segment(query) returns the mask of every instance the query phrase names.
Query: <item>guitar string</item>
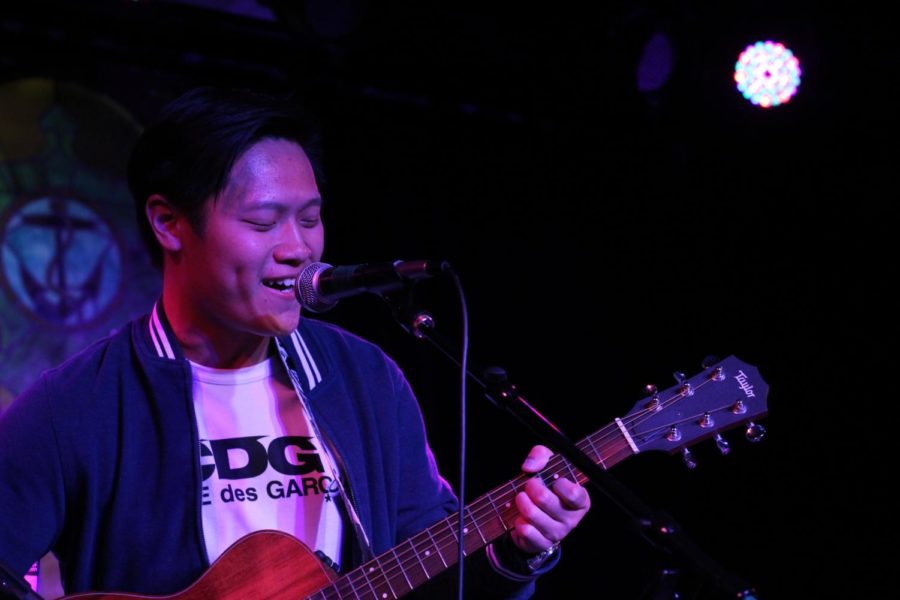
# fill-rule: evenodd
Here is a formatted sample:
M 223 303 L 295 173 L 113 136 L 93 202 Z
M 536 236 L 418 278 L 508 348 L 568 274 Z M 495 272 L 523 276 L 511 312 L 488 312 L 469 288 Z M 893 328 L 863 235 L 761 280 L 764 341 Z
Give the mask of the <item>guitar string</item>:
M 572 472 L 580 484 L 588 479 L 563 457 L 557 454 L 551 457 L 546 467 L 540 473 L 519 475 L 502 487 L 512 487 L 513 493 L 503 490 L 499 498 L 495 498 L 489 493 L 478 498 L 469 505 L 468 517 L 476 527 L 476 533 L 483 538 L 479 524 L 487 524 L 496 519 L 500 520 L 504 529 L 508 530 L 502 511 L 489 504 L 499 504 L 505 507 L 521 490 L 527 480 L 535 476 L 552 479 L 565 468 Z M 425 537 L 423 531 L 404 541 L 404 545 L 409 544 L 411 549 L 398 551 L 393 548 L 337 580 L 332 586 L 338 594 L 337 585 L 349 584 L 356 595 L 356 584 L 362 579 L 368 584 L 372 571 L 366 572 L 365 567 L 374 563 L 379 566 L 375 573 L 384 579 L 393 594 L 391 581 L 398 578 L 398 571 L 406 579 L 403 562 L 412 562 L 413 554 L 423 573 L 428 574 L 421 558 L 416 550 L 424 540 L 416 542 L 416 538 Z M 599 458 L 604 455 L 608 461 L 618 455 L 631 453 L 630 447 L 619 438 L 621 432 L 616 424 L 611 424 L 575 443 L 586 455 L 594 454 Z M 430 545 L 434 546 L 443 559 L 443 552 L 455 551 L 458 540 L 456 533 L 456 515 L 452 515 L 427 528 Z M 652 417 L 685 397 L 681 391 L 660 402 L 660 410 L 647 408 L 622 418 L 621 422 L 628 428 Z M 390 554 L 395 555 L 386 562 L 393 563 L 386 569 L 381 568 L 380 559 Z M 694 393 L 714 379 L 707 377 L 694 388 Z M 431 536 L 430 531 L 445 527 L 451 532 Z M 598 444 L 602 450 L 618 445 L 619 449 L 609 452 L 599 452 L 595 449 Z M 510 513 L 508 518 L 515 518 L 519 512 L 511 508 L 504 511 Z M 665 425 L 654 431 L 666 430 L 670 425 Z M 485 520 L 485 514 L 492 515 Z
M 423 572 L 428 573 L 415 548 L 421 548 L 428 537 L 426 546 L 434 546 L 441 558 L 446 553 L 452 552 L 455 558 L 457 541 L 456 530 L 456 520 L 453 515 L 435 524 L 406 540 L 403 544 L 409 544 L 411 548 L 393 552 L 397 558 L 389 558 L 387 562 L 394 563 L 386 569 L 380 566 L 381 558 L 391 554 L 391 549 L 336 581 L 331 586 L 335 588 L 342 584 L 349 584 L 354 593 L 360 583 L 369 583 L 373 572 L 376 578 L 383 578 L 390 588 L 390 582 L 400 581 L 398 571 L 403 571 L 403 562 L 418 563 Z M 550 459 L 548 466 L 536 475 L 520 475 L 503 486 L 513 488 L 512 491 L 503 490 L 499 496 L 495 497 L 489 493 L 475 500 L 470 506 L 468 517 L 479 531 L 481 524 L 486 524 L 498 518 L 503 524 L 504 529 L 509 529 L 505 524 L 519 513 L 514 509 L 505 509 L 507 503 L 513 505 L 512 500 L 524 486 L 527 480 L 537 475 L 544 477 L 552 477 L 551 472 L 571 467 L 567 461 L 557 454 Z M 630 449 L 622 442 L 619 451 L 605 453 L 608 459 L 622 453 L 630 453 Z M 570 468 L 582 484 L 587 479 L 580 472 Z M 442 533 L 431 537 L 430 532 L 444 528 L 451 533 Z M 577 444 L 585 447 L 580 449 L 586 452 L 589 444 L 586 438 Z M 491 501 L 505 508 L 497 509 L 489 505 Z M 366 571 L 374 564 L 379 566 L 375 571 Z M 616 430 L 615 426 L 607 426 L 610 430 Z M 492 516 L 485 520 L 486 513 Z
M 397 578 L 398 569 L 406 579 L 403 563 L 410 559 L 412 553 L 416 554 L 415 558 L 423 572 L 427 575 L 427 570 L 416 550 L 416 538 L 423 537 L 421 533 L 405 541 L 411 548 L 412 552 L 405 549 L 399 552 L 388 551 L 366 565 L 374 562 L 379 565 L 377 575 L 383 578 L 390 589 L 392 581 Z M 502 505 L 507 504 L 520 490 L 527 479 L 540 474 L 541 478 L 552 477 L 564 467 L 573 472 L 574 468 L 561 455 L 554 455 L 542 471 L 535 475 L 521 475 L 507 484 L 514 492 L 511 497 L 505 490 L 497 501 Z M 597 452 L 594 448 L 598 442 L 603 450 L 609 447 L 608 438 L 612 435 L 621 433 L 616 425 L 608 425 L 603 429 L 590 435 L 575 445 L 580 446 L 590 446 L 598 457 L 605 455 L 608 460 L 617 454 L 630 453 L 630 449 L 620 440 L 615 441 L 622 446 L 615 452 Z M 428 528 L 429 531 L 446 526 L 451 534 L 439 534 L 437 540 L 430 536 L 430 540 L 439 554 L 445 551 L 455 550 L 458 538 L 455 534 L 456 520 L 449 517 Z M 477 499 L 469 506 L 469 516 L 481 536 L 479 523 L 484 517 L 485 512 L 489 514 L 500 512 L 494 506 L 485 506 L 481 515 L 477 514 L 486 500 L 493 501 L 493 496 L 489 493 Z M 335 587 L 341 583 L 349 583 L 355 595 L 356 584 L 361 577 L 369 584 L 369 574 L 362 568 L 360 573 L 354 578 L 351 573 L 335 582 Z M 643 417 L 650 418 L 660 410 L 646 409 L 621 420 L 629 425 L 640 422 Z M 382 569 L 379 558 L 393 552 L 395 559 L 388 561 L 394 564 L 387 569 Z M 660 404 L 665 408 L 684 398 L 684 394 L 680 392 Z M 575 469 L 575 477 L 581 484 L 588 479 Z M 514 518 L 518 512 L 514 510 L 508 510 L 510 518 Z M 707 379 L 698 385 L 695 391 L 699 389 L 712 379 Z M 508 529 L 501 514 L 499 518 L 503 525 L 504 529 Z M 497 517 L 491 516 L 485 524 Z M 586 447 L 579 450 L 589 453 Z

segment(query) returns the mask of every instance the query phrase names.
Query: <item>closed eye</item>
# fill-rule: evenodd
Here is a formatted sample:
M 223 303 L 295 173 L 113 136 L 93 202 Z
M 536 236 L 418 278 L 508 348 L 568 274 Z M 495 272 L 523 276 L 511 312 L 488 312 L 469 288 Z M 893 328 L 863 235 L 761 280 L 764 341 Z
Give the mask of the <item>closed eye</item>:
M 248 220 L 244 220 L 244 222 L 255 228 L 262 230 L 271 229 L 276 224 L 273 222 L 268 222 Z

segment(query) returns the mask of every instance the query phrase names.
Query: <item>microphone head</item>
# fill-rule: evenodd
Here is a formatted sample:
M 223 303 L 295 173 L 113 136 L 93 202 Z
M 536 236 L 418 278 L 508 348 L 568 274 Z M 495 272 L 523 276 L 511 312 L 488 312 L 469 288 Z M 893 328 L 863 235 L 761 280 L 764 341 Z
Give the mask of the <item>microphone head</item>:
M 335 300 L 328 300 L 317 290 L 317 285 L 318 278 L 321 272 L 333 268 L 330 264 L 319 262 L 314 262 L 305 267 L 297 277 L 294 285 L 295 297 L 305 310 L 318 313 L 324 312 L 334 307 L 338 301 Z

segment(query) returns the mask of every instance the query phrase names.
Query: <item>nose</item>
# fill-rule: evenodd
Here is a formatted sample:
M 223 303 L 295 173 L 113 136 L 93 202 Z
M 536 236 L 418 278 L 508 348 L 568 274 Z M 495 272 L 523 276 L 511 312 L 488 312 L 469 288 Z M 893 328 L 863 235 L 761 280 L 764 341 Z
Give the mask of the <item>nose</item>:
M 302 228 L 296 225 L 291 225 L 284 228 L 285 232 L 278 241 L 273 251 L 273 257 L 277 262 L 294 266 L 302 265 L 310 259 L 312 251 L 304 239 L 302 232 Z

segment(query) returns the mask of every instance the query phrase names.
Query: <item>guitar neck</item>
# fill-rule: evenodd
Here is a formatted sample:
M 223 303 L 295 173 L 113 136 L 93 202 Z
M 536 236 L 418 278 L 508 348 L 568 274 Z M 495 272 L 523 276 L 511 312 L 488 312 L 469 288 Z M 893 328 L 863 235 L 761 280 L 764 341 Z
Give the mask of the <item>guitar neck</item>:
M 415 589 L 456 563 L 458 558 L 459 513 L 454 513 L 349 573 L 309 598 L 314 599 L 357 599 L 361 597 L 398 598 Z M 583 484 L 587 478 L 559 454 L 550 459 L 546 468 L 536 475 L 521 475 L 481 496 L 465 507 L 464 534 L 464 554 L 468 555 L 482 548 L 511 529 L 518 514 L 514 499 L 529 478 L 539 475 L 548 486 L 562 476 Z M 577 443 L 577 447 L 602 468 L 607 469 L 632 455 L 634 451 L 617 423 L 612 423 Z

